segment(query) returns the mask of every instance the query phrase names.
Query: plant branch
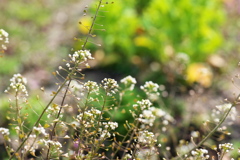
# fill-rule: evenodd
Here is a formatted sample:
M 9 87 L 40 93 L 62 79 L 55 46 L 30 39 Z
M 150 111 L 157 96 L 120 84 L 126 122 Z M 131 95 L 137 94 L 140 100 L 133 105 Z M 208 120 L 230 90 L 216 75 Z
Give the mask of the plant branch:
M 198 148 L 212 136 L 222 124 L 225 121 L 229 114 L 232 108 L 236 105 L 238 100 L 239 100 L 240 96 L 240 93 L 235 100 L 231 105 L 231 106 L 227 112 L 225 114 L 217 125 L 199 142 L 196 146 L 186 153 L 181 155 L 177 157 L 172 158 L 172 160 L 175 160 L 182 159 L 186 156 L 184 155 L 189 155 L 191 152 L 192 151 Z

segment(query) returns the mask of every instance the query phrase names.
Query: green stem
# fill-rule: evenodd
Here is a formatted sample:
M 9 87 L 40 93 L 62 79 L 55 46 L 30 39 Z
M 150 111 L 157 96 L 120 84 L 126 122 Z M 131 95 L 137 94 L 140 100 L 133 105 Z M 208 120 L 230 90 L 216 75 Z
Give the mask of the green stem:
M 106 104 L 107 98 L 107 92 L 106 92 L 104 97 L 104 101 L 101 109 L 101 112 L 97 121 L 96 135 L 95 133 L 93 140 L 96 140 L 98 135 L 99 134 L 97 134 L 100 127 L 101 116 L 102 118 L 104 111 L 104 109 Z M 99 149 L 99 142 L 97 145 L 92 147 L 92 149 L 90 157 L 92 159 Z
M 30 131 L 27 135 L 25 139 L 24 139 L 20 145 L 16 150 L 11 156 L 9 159 L 9 160 L 13 159 L 13 158 L 15 155 L 23 146 L 33 131 L 33 127 L 39 126 L 38 125 L 39 123 L 44 114 L 49 107 L 52 103 L 58 94 L 65 85 L 68 80 L 68 78 L 65 79 L 65 80 L 57 91 L 54 95 L 50 101 L 46 106 L 40 115 Z
M 136 126 L 135 124 L 136 128 L 135 129 L 131 129 L 132 132 L 128 143 L 127 142 L 127 146 L 124 148 L 128 149 L 131 143 L 131 140 L 133 140 L 133 137 L 135 133 L 134 130 L 137 128 L 138 128 L 139 124 L 139 121 L 137 121 Z M 125 150 L 122 156 L 123 157 L 124 157 L 126 153 Z M 125 141 L 124 139 L 123 143 Z M 121 142 L 121 144 L 122 144 L 122 143 Z
M 71 78 L 68 83 L 67 87 L 64 93 L 63 100 L 62 98 L 61 106 L 59 110 L 58 115 L 56 117 L 57 120 L 60 116 L 64 103 L 67 93 L 68 90 L 71 82 Z M 54 139 L 53 138 L 54 135 L 55 137 L 55 129 L 57 125 L 58 122 L 55 122 L 53 126 L 52 131 L 50 134 L 50 140 Z M 46 155 L 47 159 L 48 160 L 49 158 L 51 146 L 51 144 L 49 144 L 49 147 L 47 151 L 47 157 Z
M 95 23 L 98 13 L 100 9 L 101 3 L 102 5 L 102 0 L 99 0 L 99 5 L 98 3 L 97 8 L 94 16 L 93 19 L 92 23 L 90 28 L 86 39 L 82 47 L 83 51 L 84 50 L 89 38 L 91 37 L 91 34 L 93 30 L 93 25 L 94 27 Z

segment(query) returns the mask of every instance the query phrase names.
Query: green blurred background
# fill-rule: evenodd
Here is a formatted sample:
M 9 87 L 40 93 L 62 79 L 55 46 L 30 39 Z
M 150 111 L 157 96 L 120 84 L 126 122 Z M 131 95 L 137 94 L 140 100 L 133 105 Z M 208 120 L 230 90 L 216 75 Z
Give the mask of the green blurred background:
M 92 68 L 84 71 L 87 79 L 99 81 L 104 78 L 110 77 L 119 80 L 128 75 L 136 77 L 140 85 L 149 80 L 164 85 L 168 94 L 164 102 L 172 111 L 173 115 L 182 115 L 187 109 L 181 109 L 187 106 L 186 100 L 189 95 L 190 91 L 201 88 L 200 94 L 206 94 L 208 98 L 200 104 L 214 105 L 216 101 L 212 102 L 206 101 L 217 97 L 217 100 L 225 98 L 234 89 L 229 86 L 232 73 L 235 73 L 237 64 L 239 60 L 239 30 L 240 22 L 238 17 L 240 12 L 239 1 L 235 0 L 139 0 L 115 0 L 114 4 L 110 2 L 102 7 L 93 32 L 97 36 L 89 40 L 93 43 L 88 43 L 87 47 L 93 53 L 95 60 L 90 62 Z M 44 86 L 48 91 L 55 87 L 55 78 L 50 74 L 63 64 L 62 59 L 67 57 L 74 50 L 80 49 L 85 38 L 95 10 L 97 1 L 89 0 L 82 1 L 78 0 L 38 0 L 34 1 L 26 0 L 0 0 L 0 27 L 9 33 L 9 42 L 8 49 L 0 60 L 0 126 L 4 126 L 8 123 L 5 117 L 8 106 L 6 95 L 2 94 L 9 84 L 9 79 L 16 73 L 22 73 L 28 80 L 28 87 L 31 91 L 33 104 L 37 103 L 33 97 L 38 94 L 40 87 Z

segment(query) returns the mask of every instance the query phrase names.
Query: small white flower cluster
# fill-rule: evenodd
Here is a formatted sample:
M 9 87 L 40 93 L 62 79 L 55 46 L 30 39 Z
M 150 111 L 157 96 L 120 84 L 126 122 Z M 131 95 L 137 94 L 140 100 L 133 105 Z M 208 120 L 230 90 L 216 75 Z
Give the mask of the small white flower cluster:
M 117 93 L 115 92 L 118 92 L 119 85 L 116 83 L 118 82 L 113 79 L 109 78 L 104 78 L 102 81 L 102 86 L 105 91 L 108 97 L 109 96 L 113 96 L 112 95 Z
M 25 84 L 26 85 L 27 83 L 27 79 L 25 78 L 20 74 L 14 74 L 12 78 L 10 80 L 11 84 L 10 82 L 10 87 L 9 87 L 4 91 L 7 92 L 11 89 L 13 89 L 17 92 L 22 92 L 27 98 L 28 94 Z
M 115 130 L 118 126 L 118 123 L 116 122 L 102 122 L 102 124 L 106 130 L 107 129 L 110 128 L 111 130 Z
M 157 141 L 157 140 L 152 132 L 146 131 L 148 130 L 142 130 L 144 131 L 139 131 L 137 138 L 138 142 L 142 144 L 149 145 L 154 145 Z
M 174 119 L 166 112 L 161 109 L 154 107 L 150 107 L 148 108 L 144 110 L 143 110 L 142 114 L 139 115 L 138 121 L 139 121 L 144 124 L 146 124 L 150 126 L 153 126 L 154 122 L 157 118 L 162 118 L 162 124 L 166 126 L 167 124 L 168 126 L 169 122 L 174 122 Z M 164 127 L 163 130 L 166 130 Z
M 77 50 L 79 51 L 75 51 L 74 54 L 71 55 L 70 53 L 69 56 L 72 62 L 74 63 L 78 63 L 78 64 L 86 62 L 88 60 L 94 59 L 89 51 L 90 50 Z
M 9 35 L 5 30 L 1 29 L 0 30 L 0 41 L 1 47 L 0 45 L 1 49 L 6 50 L 7 49 L 6 44 L 9 43 L 8 35 Z
M 1 127 L 0 128 L 0 133 L 3 135 L 7 135 L 8 137 L 9 133 L 9 129 Z
M 105 129 L 103 130 L 102 128 L 98 128 L 100 129 L 98 130 L 100 134 L 100 138 L 103 140 L 107 138 L 111 137 L 111 133 L 107 130 Z
M 45 136 L 49 135 L 47 134 L 44 127 L 40 126 L 38 127 L 33 127 L 33 133 L 37 134 L 35 135 L 43 134 Z
M 225 151 L 223 152 L 227 152 L 228 154 L 229 151 L 234 149 L 233 144 L 229 143 L 225 143 L 223 144 L 219 144 L 219 149 Z
M 46 111 L 48 119 L 49 118 L 53 117 L 53 115 L 57 115 L 60 109 L 60 106 L 57 104 L 53 103 L 51 106 L 50 105 Z
M 154 101 L 158 99 L 160 94 L 159 89 L 159 85 L 155 83 L 151 82 L 153 81 L 149 81 L 147 82 L 142 86 L 140 86 L 140 90 L 141 88 L 146 94 L 150 100 Z
M 159 154 L 158 151 L 158 147 L 152 146 L 151 147 L 141 148 L 137 151 L 136 156 L 137 154 L 137 159 L 141 160 L 146 159 L 154 160 L 159 159 L 158 154 Z
M 72 80 L 70 86 L 69 85 L 69 89 L 74 95 L 74 97 L 75 95 L 77 99 L 80 100 L 84 95 L 86 91 L 85 92 L 85 88 L 84 85 L 79 83 L 78 81 L 74 80 Z
M 156 117 L 155 114 L 154 116 L 150 107 L 149 110 L 143 110 L 142 114 L 139 115 L 138 121 L 142 123 L 143 124 L 147 124 L 151 126 L 153 126 L 154 120 L 155 122 Z
M 78 116 L 77 114 L 77 119 L 76 119 L 79 123 L 80 121 L 80 125 L 81 124 L 85 125 L 83 126 L 89 128 L 89 127 L 93 127 L 96 122 L 97 117 L 101 115 L 101 111 L 97 109 L 93 108 L 90 109 L 92 110 L 88 110 L 83 113 L 82 111 Z
M 128 77 L 123 78 L 120 82 L 124 84 L 126 88 L 128 88 L 131 92 L 134 88 L 136 83 L 137 83 L 136 79 L 131 76 L 126 76 Z
M 132 155 L 128 154 L 127 154 L 121 159 L 126 160 L 128 160 L 133 158 Z
M 53 153 L 57 153 L 61 154 L 62 152 L 61 147 L 62 149 L 62 144 L 60 142 L 51 140 L 40 139 L 40 141 L 39 142 L 44 145 L 45 145 L 48 149 L 50 145 L 51 147 L 52 153 L 55 152 Z
M 230 103 L 226 103 L 222 105 L 217 105 L 216 107 L 219 111 L 224 112 L 225 112 L 231 108 L 232 104 Z
M 228 120 L 235 121 L 237 116 L 237 112 L 235 107 L 231 106 L 233 105 L 229 103 L 227 103 L 222 105 L 218 105 L 215 107 L 217 108 L 212 110 L 212 114 L 211 115 L 214 121 L 214 122 L 218 123 L 220 120 L 221 116 L 225 113 L 230 109 L 231 109 L 231 110 L 227 118 Z
M 205 160 L 210 158 L 210 156 L 208 154 L 208 150 L 204 149 L 197 149 L 191 152 L 191 153 L 194 157 L 199 158 L 201 158 L 201 160 Z
M 87 81 L 89 82 L 84 83 L 84 87 L 87 89 L 90 94 L 93 93 L 98 94 L 99 88 L 98 84 L 96 82 L 92 81 Z
M 153 104 L 149 101 L 151 100 L 145 99 L 144 99 L 140 101 L 137 101 L 137 104 L 134 104 L 133 107 L 135 110 L 138 110 L 137 106 L 138 107 L 139 106 L 142 112 L 144 109 L 147 109 Z

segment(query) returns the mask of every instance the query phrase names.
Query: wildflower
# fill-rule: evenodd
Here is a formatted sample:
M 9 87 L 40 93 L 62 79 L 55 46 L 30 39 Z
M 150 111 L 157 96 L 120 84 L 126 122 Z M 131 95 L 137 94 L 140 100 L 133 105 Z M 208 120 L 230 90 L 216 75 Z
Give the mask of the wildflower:
M 130 154 L 126 154 L 123 158 L 123 160 L 127 160 L 132 159 L 132 156 Z
M 154 147 L 152 146 L 148 148 L 140 148 L 139 152 L 138 150 L 136 154 L 137 155 L 137 159 L 142 159 L 140 160 L 145 159 L 146 159 L 147 156 L 147 159 L 158 159 L 158 154 L 157 147 Z
M 150 100 L 147 99 L 144 99 L 140 101 L 137 101 L 137 104 L 133 105 L 134 109 L 136 106 L 140 106 L 140 108 L 141 110 L 148 109 L 153 104 L 150 102 Z M 138 104 L 138 105 L 137 105 Z
M 199 134 L 201 134 L 197 131 L 192 131 L 191 133 L 191 137 L 195 138 L 199 137 Z
M 104 130 L 103 130 L 100 136 L 100 138 L 105 139 L 106 138 L 108 138 L 112 135 L 108 132 L 110 131 Z
M 51 140 L 40 139 L 40 143 L 44 144 L 47 148 L 50 146 L 51 146 L 52 150 L 51 148 L 52 152 L 58 153 L 62 153 L 61 147 L 62 149 L 62 144 L 60 142 Z
M 204 149 L 197 149 L 191 152 L 191 153 L 194 157 L 201 158 L 203 160 L 209 159 L 210 156 L 206 154 L 208 154 L 208 150 Z
M 142 115 L 141 113 L 139 117 L 141 118 L 138 118 L 138 121 L 144 124 L 149 124 L 147 125 L 153 126 L 153 124 L 156 118 L 155 115 L 154 116 L 151 110 L 143 110 Z
M 93 81 L 89 81 L 85 83 L 84 86 L 88 91 L 90 93 L 98 93 L 99 89 L 99 87 L 97 83 Z
M 221 105 L 217 105 L 216 108 L 220 111 L 224 112 L 230 109 L 232 105 L 233 104 L 228 103 Z
M 214 122 L 218 123 L 219 122 L 222 115 L 223 114 L 229 110 L 231 109 L 231 110 L 227 118 L 227 119 L 231 121 L 227 123 L 231 124 L 233 120 L 234 121 L 235 121 L 237 116 L 237 112 L 235 107 L 231 106 L 233 105 L 229 103 L 225 103 L 227 104 L 218 105 L 215 107 L 217 108 L 212 110 L 212 114 L 211 115 L 214 121 Z
M 0 133 L 3 135 L 9 135 L 9 129 L 1 127 L 0 128 Z
M 1 46 L 0 44 L 0 49 L 6 50 L 7 49 L 6 44 L 9 43 L 8 35 L 9 35 L 5 30 L 1 29 L 0 30 L 0 42 Z
M 146 130 L 142 131 L 139 131 L 138 136 L 138 142 L 144 145 L 149 145 L 153 146 L 157 141 L 153 133 Z
M 95 121 L 98 115 L 99 116 L 101 113 L 101 111 L 94 108 L 90 109 L 92 110 L 88 110 L 83 113 L 82 112 L 78 115 L 77 116 L 77 120 L 80 121 L 88 119 L 87 120 L 89 121 L 85 122 L 87 126 L 84 127 L 91 127 L 87 125 L 87 124 L 93 124 Z
M 60 109 L 60 106 L 57 104 L 54 103 L 50 106 L 49 106 L 47 110 L 46 109 L 48 119 L 49 118 L 53 116 L 51 115 L 57 115 Z
M 146 94 L 150 100 L 154 100 L 158 99 L 159 95 L 160 95 L 159 90 L 159 85 L 155 83 L 151 82 L 153 81 L 149 81 L 147 82 L 142 86 L 140 86 L 140 90 L 141 88 Z
M 102 86 L 106 92 L 107 94 L 107 96 L 112 96 L 114 93 L 115 95 L 118 90 L 119 86 L 115 80 L 110 78 L 106 78 L 102 80 L 102 84 L 103 84 Z
M 118 127 L 118 123 L 116 122 L 103 122 L 103 124 L 105 127 L 106 128 L 111 128 L 111 130 L 113 130 L 117 128 Z
M 233 144 L 229 143 L 225 143 L 223 144 L 219 144 L 219 149 L 223 150 L 225 152 L 229 152 L 229 151 L 234 149 Z
M 125 87 L 129 88 L 130 92 L 131 91 L 133 90 L 136 83 L 137 83 L 135 78 L 131 77 L 133 76 L 128 76 L 124 78 L 120 81 L 120 82 L 124 84 L 125 86 Z
M 14 74 L 12 78 L 10 80 L 11 84 L 10 82 L 10 87 L 9 87 L 4 91 L 7 92 L 11 89 L 14 89 L 16 93 L 17 92 L 22 92 L 27 98 L 28 94 L 25 84 L 26 86 L 27 82 L 27 79 L 25 78 L 20 74 Z
M 46 136 L 47 134 L 44 127 L 40 126 L 38 127 L 33 127 L 33 133 L 34 131 L 37 135 L 42 134 Z
M 74 54 L 71 55 L 70 53 L 69 56 L 72 62 L 77 63 L 83 63 L 87 61 L 88 60 L 94 59 L 91 54 L 88 50 L 78 50 L 80 51 L 75 51 Z
M 85 92 L 85 90 L 84 85 L 80 84 L 78 81 L 74 80 L 73 81 L 72 79 L 71 84 L 69 88 L 70 91 L 74 93 L 75 93 L 76 96 L 83 97 Z

